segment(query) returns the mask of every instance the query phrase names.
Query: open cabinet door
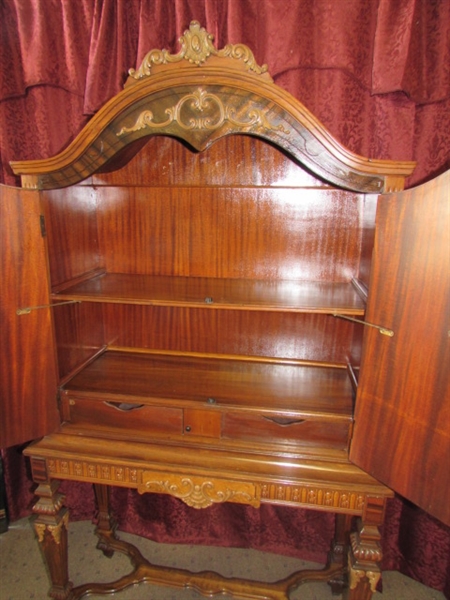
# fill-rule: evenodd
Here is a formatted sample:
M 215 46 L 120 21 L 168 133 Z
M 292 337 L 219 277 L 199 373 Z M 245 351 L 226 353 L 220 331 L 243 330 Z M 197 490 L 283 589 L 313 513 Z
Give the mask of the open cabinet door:
M 1 353 L 0 360 L 0 411 L 0 446 L 5 447 L 21 443 L 41 436 L 56 428 L 59 422 L 56 398 L 57 381 L 55 351 L 50 308 L 33 310 L 27 314 L 17 315 L 17 309 L 49 304 L 49 289 L 45 242 L 40 222 L 39 192 L 10 187 L 0 186 L 0 277 L 1 285 L 0 308 Z
M 375 329 L 366 327 L 360 383 L 358 387 L 354 434 L 350 454 L 351 460 L 370 474 L 448 525 L 450 521 L 450 431 L 449 356 L 450 198 L 450 171 L 432 181 L 414 189 L 379 198 L 375 243 L 366 320 L 394 331 L 393 338 L 383 335 Z

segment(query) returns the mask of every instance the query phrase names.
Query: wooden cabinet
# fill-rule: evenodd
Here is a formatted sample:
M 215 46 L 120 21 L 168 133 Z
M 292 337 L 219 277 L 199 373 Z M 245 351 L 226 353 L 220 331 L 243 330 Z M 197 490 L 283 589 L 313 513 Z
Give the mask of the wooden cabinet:
M 379 577 L 379 533 L 386 499 L 397 490 L 449 523 L 445 494 L 434 486 L 448 463 L 448 382 L 442 368 L 444 352 L 448 352 L 448 324 L 442 325 L 448 309 L 448 174 L 420 189 L 400 192 L 414 164 L 364 159 L 345 150 L 297 100 L 273 84 L 267 71 L 256 64 L 250 51 L 236 45 L 217 51 L 205 31 L 194 21 L 177 56 L 153 50 L 119 95 L 98 112 L 66 151 L 48 160 L 12 163 L 27 190 L 2 188 L 1 210 L 8 235 L 2 237 L 8 292 L 3 308 L 8 356 L 1 362 L 6 384 L 3 446 L 45 436 L 27 448 L 38 489 L 36 530 L 49 562 L 53 598 L 81 598 L 87 587 L 72 588 L 67 573 L 65 535 L 67 514 L 56 486 L 59 479 L 90 481 L 97 487 L 100 547 L 106 552 L 129 550 L 116 539 L 107 504 L 109 485 L 129 486 L 144 492 L 166 492 L 199 509 L 224 501 L 257 505 L 267 502 L 332 511 L 339 515 L 329 566 L 317 575 L 339 589 L 351 575 L 345 593 L 354 600 L 370 598 Z M 199 588 L 255 597 L 284 598 L 305 576 L 296 573 L 288 583 L 263 585 L 242 581 L 233 584 L 206 574 Z M 174 569 L 163 581 L 172 585 L 189 585 L 186 573 Z M 351 516 L 360 517 L 357 529 L 348 538 Z M 412 422 L 415 434 L 409 438 L 403 427 Z M 100 583 L 88 590 L 106 591 Z

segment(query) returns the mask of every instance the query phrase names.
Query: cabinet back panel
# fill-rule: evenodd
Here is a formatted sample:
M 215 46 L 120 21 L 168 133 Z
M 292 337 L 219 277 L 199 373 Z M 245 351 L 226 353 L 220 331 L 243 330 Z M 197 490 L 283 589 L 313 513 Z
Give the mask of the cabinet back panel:
M 174 186 L 179 185 L 208 186 L 225 186 L 232 183 L 237 186 L 277 186 L 320 187 L 325 185 L 306 171 L 297 163 L 271 144 L 263 140 L 248 136 L 236 135 L 217 140 L 209 149 L 199 153 L 191 150 L 178 140 L 164 136 L 155 136 L 149 139 L 143 148 L 124 166 L 115 171 L 93 175 L 92 182 L 96 185 L 117 185 Z
M 99 223 L 99 240 L 107 271 L 123 273 L 265 279 L 286 279 L 328 281 L 348 281 L 358 273 L 361 236 L 361 202 L 355 194 L 343 191 L 282 188 L 214 188 L 208 187 L 115 188 L 103 187 L 98 189 Z
M 139 306 L 108 304 L 104 308 L 107 343 L 119 347 L 131 347 L 188 352 L 248 355 L 330 362 L 346 363 L 353 329 L 353 323 L 322 314 L 302 314 L 228 310 L 191 308 Z

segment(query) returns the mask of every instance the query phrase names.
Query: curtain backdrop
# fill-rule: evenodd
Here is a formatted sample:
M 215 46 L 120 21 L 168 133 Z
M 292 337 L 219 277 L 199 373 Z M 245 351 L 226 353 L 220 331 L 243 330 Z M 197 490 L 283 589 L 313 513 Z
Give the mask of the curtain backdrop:
M 252 49 L 259 64 L 267 63 L 275 82 L 303 102 L 344 146 L 368 157 L 417 161 L 417 168 L 407 183 L 408 187 L 427 180 L 450 168 L 450 1 L 444 0 L 4 0 L 0 0 L 0 182 L 19 186 L 9 167 L 9 160 L 47 158 L 66 146 L 100 107 L 121 89 L 130 67 L 138 67 L 145 54 L 153 48 L 179 49 L 177 40 L 193 18 L 215 36 L 215 45 L 221 49 L 225 44 L 243 42 Z M 247 546 L 323 561 L 334 529 L 330 514 L 267 506 L 260 510 L 229 504 L 197 512 L 174 499 L 155 495 L 139 496 L 133 491 L 117 488 L 112 497 L 123 528 L 162 541 Z M 450 595 L 450 530 L 417 508 L 397 498 L 389 504 L 383 539 L 385 569 L 396 569 Z M 13 520 L 28 513 L 32 498 L 32 484 L 18 447 L 4 451 L 10 513 Z M 91 518 L 95 507 L 90 486 L 64 483 L 73 518 Z

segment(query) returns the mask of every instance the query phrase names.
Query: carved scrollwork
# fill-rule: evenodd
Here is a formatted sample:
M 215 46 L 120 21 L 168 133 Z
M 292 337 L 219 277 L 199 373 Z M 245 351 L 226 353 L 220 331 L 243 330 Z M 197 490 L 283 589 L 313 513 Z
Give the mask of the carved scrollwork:
M 199 130 L 217 130 L 227 121 L 237 128 L 242 131 L 275 130 L 290 134 L 281 124 L 276 126 L 270 123 L 264 111 L 253 106 L 249 105 L 246 115 L 246 120 L 239 120 L 236 116 L 236 110 L 231 107 L 225 106 L 220 97 L 199 87 L 193 92 L 185 95 L 172 107 L 166 108 L 165 113 L 169 117 L 162 121 L 156 121 L 152 110 L 146 109 L 140 113 L 134 125 L 130 127 L 123 127 L 116 133 L 118 137 L 146 128 L 163 129 L 175 123 L 182 129 L 186 131 Z
M 228 44 L 221 50 L 217 50 L 213 44 L 214 36 L 201 27 L 198 21 L 191 21 L 189 30 L 186 30 L 179 40 L 181 47 L 180 51 L 176 54 L 171 54 L 166 50 L 152 49 L 144 58 L 138 70 L 130 69 L 128 74 L 133 78 L 138 80 L 151 75 L 151 68 L 155 65 L 162 65 L 179 62 L 185 60 L 192 64 L 200 66 L 212 55 L 225 58 L 229 57 L 244 62 L 247 69 L 259 74 L 263 74 L 267 72 L 267 65 L 259 66 L 256 61 L 252 52 L 248 47 L 243 44 Z
M 189 506 L 199 509 L 208 507 L 215 503 L 234 502 L 259 506 L 259 500 L 256 495 L 256 489 L 253 484 L 219 480 L 207 480 L 200 478 L 178 475 L 169 475 L 161 477 L 159 473 L 143 472 L 142 483 L 138 488 L 139 493 L 151 492 L 156 493 L 164 493 L 179 498 Z

